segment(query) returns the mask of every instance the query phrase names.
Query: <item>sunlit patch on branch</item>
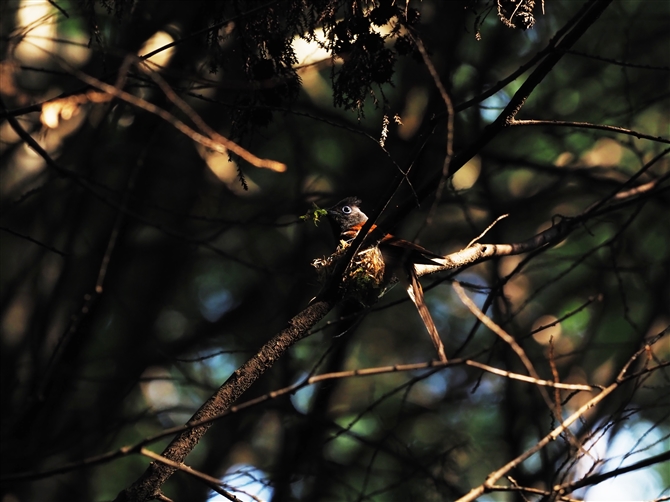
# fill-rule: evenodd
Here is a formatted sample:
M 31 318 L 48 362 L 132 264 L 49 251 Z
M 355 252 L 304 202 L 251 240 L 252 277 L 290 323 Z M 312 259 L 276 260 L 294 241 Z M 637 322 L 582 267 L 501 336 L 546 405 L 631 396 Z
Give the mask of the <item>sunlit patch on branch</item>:
M 42 107 L 40 119 L 44 126 L 51 129 L 58 127 L 60 120 L 69 120 L 78 114 L 82 105 L 89 103 L 101 103 L 110 101 L 113 97 L 108 94 L 91 90 L 84 94 L 75 95 L 47 102 Z

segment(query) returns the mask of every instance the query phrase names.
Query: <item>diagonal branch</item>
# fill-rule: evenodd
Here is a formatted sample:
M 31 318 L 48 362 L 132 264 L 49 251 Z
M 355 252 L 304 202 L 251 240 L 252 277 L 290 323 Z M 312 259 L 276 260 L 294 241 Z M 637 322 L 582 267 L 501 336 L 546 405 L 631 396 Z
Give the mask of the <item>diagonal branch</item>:
M 286 165 L 279 162 L 267 159 L 259 159 L 236 143 L 223 136 L 211 128 L 195 111 L 191 106 L 178 95 L 158 73 L 154 71 L 145 63 L 138 62 L 141 66 L 141 68 L 147 71 L 154 82 L 158 85 L 168 98 L 172 102 L 193 121 L 201 131 L 214 141 L 224 145 L 227 149 L 243 158 L 257 167 L 269 169 L 278 172 L 286 172 Z
M 570 384 L 535 378 L 501 369 L 470 359 L 459 359 L 441 362 L 433 360 L 425 362 L 366 368 L 326 373 L 311 376 L 286 387 L 272 391 L 229 408 L 219 413 L 197 421 L 191 420 L 187 424 L 166 429 L 135 444 L 125 446 L 115 450 L 49 469 L 38 471 L 29 471 L 6 475 L 0 478 L 0 483 L 16 482 L 47 478 L 59 474 L 106 463 L 131 454 L 144 454 L 144 447 L 163 439 L 221 419 L 229 415 L 240 412 L 261 404 L 298 391 L 308 386 L 324 382 L 350 378 L 374 376 L 395 373 L 454 367 L 463 365 L 475 368 L 494 375 L 535 385 L 566 390 L 591 392 L 605 389 L 601 386 L 586 384 Z M 663 364 L 652 369 L 663 367 Z
M 462 286 L 458 282 L 454 282 L 453 287 L 463 304 L 487 327 L 502 339 L 510 346 L 520 359 L 530 375 L 535 379 L 540 380 L 539 374 L 536 371 L 532 363 L 524 351 L 512 336 L 507 333 L 482 312 L 470 298 L 466 294 Z
M 449 169 L 449 176 L 453 175 L 490 142 L 499 135 L 502 130 L 508 127 L 522 108 L 529 96 L 551 71 L 564 55 L 597 20 L 613 0 L 590 0 L 578 14 L 575 18 L 571 19 L 561 31 L 562 37 L 558 40 L 554 49 L 536 67 L 511 98 L 508 104 L 493 123 L 489 124 L 475 141 L 453 157 Z M 416 188 L 417 196 L 420 201 L 434 193 L 442 175 L 441 172 L 428 177 L 422 185 Z M 413 201 L 406 201 L 398 206 L 394 211 L 390 212 L 387 218 L 390 221 L 396 221 L 413 209 Z M 386 221 L 378 226 L 386 232 Z
M 140 453 L 145 456 L 165 465 L 182 471 L 202 481 L 213 490 L 220 494 L 232 502 L 241 502 L 241 500 L 227 491 L 221 488 L 221 480 L 218 479 L 196 470 L 185 464 L 176 462 L 145 448 L 141 448 Z
M 558 223 L 544 231 L 524 241 L 510 244 L 483 244 L 477 243 L 470 245 L 464 249 L 445 256 L 441 259 L 433 259 L 440 265 L 431 265 L 417 264 L 415 268 L 419 277 L 425 275 L 472 265 L 496 257 L 521 254 L 537 250 L 548 245 L 556 243 L 566 238 L 569 233 L 589 219 L 601 215 L 605 212 L 619 209 L 622 204 L 639 196 L 650 192 L 669 178 L 667 174 L 649 183 L 626 190 L 632 183 L 670 152 L 670 148 L 666 148 L 643 166 L 623 184 L 618 187 L 611 193 L 590 206 L 579 215 L 574 217 L 561 219 Z M 607 203 L 613 200 L 617 201 L 617 205 Z
M 72 66 L 62 57 L 49 53 L 52 57 L 72 74 L 88 85 L 118 99 L 122 100 L 136 107 L 160 117 L 192 140 L 225 155 L 229 150 L 256 167 L 269 169 L 283 173 L 286 169 L 286 165 L 275 160 L 259 158 L 235 142 L 215 132 L 161 79 L 150 73 L 156 82 L 167 95 L 170 100 L 186 113 L 200 127 L 204 134 L 199 133 L 167 111 L 152 103 L 121 89 L 125 78 L 125 72 L 134 57 L 129 55 L 124 61 L 119 72 L 116 85 L 112 85 L 102 81 Z
M 335 292 L 343 271 L 366 237 L 379 212 L 375 212 L 368 220 L 336 268 L 333 280 L 314 303 L 290 322 L 290 327 L 277 335 L 231 376 L 227 382 L 208 400 L 194 416 L 193 420 L 228 409 L 238 397 L 292 345 L 306 335 L 310 327 L 323 317 L 337 302 Z M 514 118 L 536 86 L 543 80 L 563 55 L 562 49 L 570 48 L 598 18 L 612 0 L 593 0 L 587 4 L 580 17 L 563 37 L 557 47 L 561 49 L 548 55 L 522 85 L 498 119 L 482 133 L 478 141 L 450 162 L 448 175 L 452 174 L 500 132 Z M 151 464 L 143 476 L 117 497 L 116 501 L 143 501 L 160 493 L 160 488 L 173 472 L 174 468 L 163 465 Z M 211 424 L 194 428 L 177 436 L 163 453 L 165 457 L 180 463 L 195 446 Z M 421 200 L 434 190 L 433 185 L 444 176 L 440 171 L 428 179 L 418 195 Z M 397 177 L 388 190 L 387 201 L 407 176 Z M 495 251 L 497 246 L 484 246 L 479 251 L 489 252 L 489 248 Z M 474 246 L 465 251 L 476 255 Z M 122 92 L 110 85 L 112 92 Z M 509 250 L 515 250 L 514 245 L 506 245 Z M 405 205 L 400 208 L 408 212 L 409 206 Z M 541 233 L 540 241 L 546 237 Z
M 588 401 L 567 418 L 557 427 L 539 441 L 532 447 L 503 466 L 499 469 L 489 474 L 485 482 L 473 489 L 467 494 L 455 502 L 471 502 L 475 500 L 485 493 L 496 489 L 495 483 L 499 480 L 514 468 L 555 440 L 590 409 L 594 407 L 620 387 L 626 380 L 626 373 L 635 360 L 642 354 L 646 352 L 648 348 L 661 338 L 662 334 L 655 338 L 635 353 L 622 368 L 614 382 L 593 398 Z
M 666 452 L 650 457 L 627 466 L 603 473 L 584 477 L 578 481 L 571 483 L 566 483 L 562 485 L 554 487 L 554 491 L 562 495 L 566 493 L 570 493 L 582 487 L 595 485 L 614 477 L 630 472 L 664 462 L 670 462 L 670 450 Z
M 232 405 L 275 361 L 283 356 L 289 348 L 308 334 L 309 330 L 333 308 L 336 302 L 321 300 L 312 304 L 288 322 L 288 327 L 273 337 L 252 357 L 232 374 L 224 384 L 205 402 L 189 421 L 189 423 L 211 418 L 229 409 Z M 119 494 L 115 500 L 117 502 L 142 502 L 158 495 L 162 486 L 175 471 L 175 467 L 161 463 L 152 463 L 138 480 Z M 185 430 L 175 437 L 163 452 L 161 456 L 181 464 L 213 423 L 209 420 L 207 423 Z
M 13 230 L 4 226 L 0 226 L 0 231 L 3 231 L 22 239 L 26 240 L 46 249 L 50 251 L 63 257 L 68 257 L 67 253 L 59 250 L 54 247 L 44 243 L 30 236 Z

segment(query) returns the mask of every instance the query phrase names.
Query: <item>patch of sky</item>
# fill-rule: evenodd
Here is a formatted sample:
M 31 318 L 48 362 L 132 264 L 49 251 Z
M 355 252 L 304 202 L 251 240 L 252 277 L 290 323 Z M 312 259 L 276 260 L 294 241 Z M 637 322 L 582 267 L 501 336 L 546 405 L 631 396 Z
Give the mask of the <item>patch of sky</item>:
M 315 385 L 309 385 L 302 388 L 295 393 L 291 394 L 290 398 L 293 405 L 298 412 L 305 414 L 309 412 L 310 406 L 311 401 L 315 391 Z M 307 375 L 306 372 L 299 377 L 298 381 L 302 381 Z
M 223 488 L 237 497 L 240 501 L 247 502 L 256 502 L 259 500 L 266 501 L 271 499 L 273 494 L 273 490 L 269 483 L 267 474 L 254 466 L 247 464 L 235 464 L 228 469 L 226 473 L 221 479 L 224 484 Z M 208 499 L 209 502 L 228 502 L 229 499 L 212 490 Z
M 219 354 L 209 357 L 210 352 L 203 352 L 197 356 L 203 358 L 203 364 L 205 364 L 209 371 L 214 382 L 221 382 L 228 378 L 238 367 L 238 362 L 233 354 Z
M 464 286 L 468 295 L 478 308 L 482 309 L 488 295 L 489 286 L 484 279 L 478 274 L 468 272 L 459 275 L 459 281 L 468 285 L 474 286 L 478 289 L 470 289 L 466 286 Z M 452 291 L 454 297 L 454 301 L 461 303 L 455 292 Z
M 537 46 L 541 41 L 541 36 L 538 30 L 534 29 L 530 29 L 522 32 L 525 38 L 523 46 L 517 53 L 519 57 L 525 56 L 531 53 Z
M 204 281 L 198 288 L 198 298 L 200 311 L 204 318 L 210 322 L 216 322 L 228 311 L 234 306 L 234 298 L 230 291 L 224 288 L 219 285 L 215 285 Z
M 598 473 L 603 473 L 631 465 L 645 459 L 669 450 L 668 429 L 664 430 L 657 425 L 644 420 L 635 420 L 628 423 L 612 438 L 610 432 L 593 447 L 591 451 L 593 456 L 600 459 L 609 459 L 596 469 Z M 655 499 L 666 489 L 657 469 L 661 465 L 639 469 L 611 478 L 591 487 L 576 491 L 574 496 L 587 502 L 607 500 L 611 502 L 637 500 L 650 500 Z M 585 457 L 579 466 L 582 470 L 581 475 L 586 475 L 592 465 L 592 460 Z
M 509 102 L 510 98 L 504 90 L 501 90 L 496 93 L 482 102 L 480 105 L 480 114 L 484 122 L 491 123 L 498 117 L 500 113 Z
M 426 294 L 426 303 L 432 316 L 437 328 L 443 337 L 451 337 L 454 318 L 454 310 L 460 311 L 465 308 L 460 300 L 450 286 L 441 286 L 432 290 Z M 476 290 L 467 290 L 468 295 L 481 310 L 487 297 L 488 285 L 480 275 L 471 273 L 465 273 L 459 276 L 460 280 L 468 284 L 478 287 Z M 453 330 L 456 336 L 463 331 L 459 329 Z
M 452 314 L 451 306 L 448 300 L 449 293 L 443 287 L 439 287 L 427 294 L 425 300 L 436 326 L 443 337 L 448 337 L 449 333 L 449 320 Z
M 444 372 L 436 372 L 421 381 L 417 383 L 416 390 L 423 394 L 429 394 L 430 398 L 429 401 L 436 401 L 442 398 L 446 394 L 447 388 L 447 380 Z M 421 372 L 416 372 L 418 376 L 427 372 L 425 370 Z M 429 372 L 435 370 L 427 370 Z
M 476 392 L 472 393 L 470 398 L 473 402 L 494 405 L 500 402 L 504 391 L 503 384 L 503 378 L 493 375 L 487 373 L 483 375 L 479 381 Z
M 301 500 L 304 492 L 305 485 L 305 481 L 302 479 L 298 479 L 298 480 L 291 484 L 291 491 L 296 500 Z

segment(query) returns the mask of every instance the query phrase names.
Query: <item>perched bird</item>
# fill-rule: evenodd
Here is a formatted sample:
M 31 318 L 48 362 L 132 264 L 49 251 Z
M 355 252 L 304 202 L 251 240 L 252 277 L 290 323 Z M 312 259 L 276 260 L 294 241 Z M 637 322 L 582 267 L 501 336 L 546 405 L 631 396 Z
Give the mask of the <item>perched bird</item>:
M 383 261 L 383 283 L 388 284 L 396 280 L 403 282 L 410 298 L 414 303 L 435 346 L 441 361 L 447 360 L 442 342 L 424 300 L 423 290 L 419 281 L 415 268 L 415 264 L 438 265 L 443 257 L 416 244 L 399 238 L 390 234 L 385 234 L 375 245 L 380 250 Z M 348 197 L 327 210 L 327 215 L 341 241 L 350 242 L 356 237 L 368 218 L 360 209 L 361 200 L 355 197 Z M 377 225 L 372 225 L 370 232 L 375 229 Z

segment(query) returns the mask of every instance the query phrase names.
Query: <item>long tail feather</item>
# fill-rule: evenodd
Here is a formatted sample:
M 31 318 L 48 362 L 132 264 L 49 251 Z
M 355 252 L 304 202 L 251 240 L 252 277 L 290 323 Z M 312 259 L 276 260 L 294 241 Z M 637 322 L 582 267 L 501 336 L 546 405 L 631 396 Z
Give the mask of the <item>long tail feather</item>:
M 436 327 L 428 309 L 424 301 L 424 297 L 423 290 L 413 266 L 408 274 L 410 283 L 407 288 L 408 295 L 415 305 L 431 338 L 438 353 L 439 360 L 443 362 L 447 362 L 444 346 L 439 335 Z

